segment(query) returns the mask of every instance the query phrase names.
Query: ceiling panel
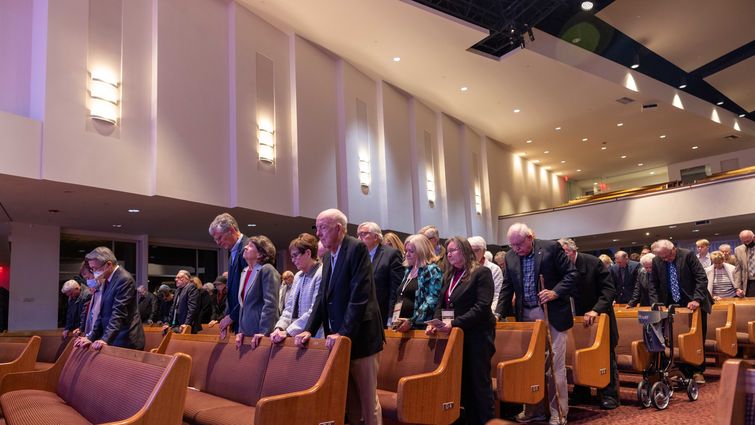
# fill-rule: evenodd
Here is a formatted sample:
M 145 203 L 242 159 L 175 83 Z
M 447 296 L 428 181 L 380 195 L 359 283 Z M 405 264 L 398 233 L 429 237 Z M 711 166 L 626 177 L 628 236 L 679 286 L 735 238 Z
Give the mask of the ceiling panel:
M 708 77 L 704 79 L 729 98 L 748 111 L 755 111 L 755 57 L 752 57 Z M 755 22 L 752 23 L 755 27 Z

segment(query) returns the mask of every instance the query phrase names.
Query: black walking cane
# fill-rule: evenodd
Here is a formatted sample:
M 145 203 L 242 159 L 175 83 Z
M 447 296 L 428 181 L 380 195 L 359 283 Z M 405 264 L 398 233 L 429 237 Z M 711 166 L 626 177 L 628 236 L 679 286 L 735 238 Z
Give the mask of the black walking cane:
M 556 381 L 554 362 L 554 354 L 552 340 L 549 323 L 548 312 L 548 303 L 540 303 L 544 311 L 544 319 L 546 326 L 546 330 L 549 352 L 550 352 L 549 359 L 551 371 L 554 381 L 554 385 L 557 401 L 557 407 L 559 423 L 563 423 L 564 416 L 560 402 L 559 390 Z M 539 276 L 539 292 L 541 292 L 545 289 L 544 284 L 544 278 L 541 273 Z

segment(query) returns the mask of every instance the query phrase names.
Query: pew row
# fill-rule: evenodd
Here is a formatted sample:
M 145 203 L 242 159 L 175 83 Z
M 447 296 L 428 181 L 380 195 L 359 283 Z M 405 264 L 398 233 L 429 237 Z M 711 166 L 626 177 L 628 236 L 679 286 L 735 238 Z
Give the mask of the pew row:
M 546 329 L 543 321 L 539 320 L 535 322 L 497 322 L 495 341 L 496 351 L 491 360 L 491 368 L 494 390 L 497 400 L 502 402 L 534 404 L 543 400 L 545 389 L 544 383 L 545 367 Z
M 641 373 L 650 365 L 650 354 L 647 350 L 643 338 L 643 327 L 638 320 L 638 313 L 639 309 L 615 309 L 615 314 L 619 336 L 618 344 L 615 348 L 618 369 L 623 372 Z
M 378 388 L 378 395 L 385 423 L 440 424 L 451 424 L 459 417 L 463 344 L 463 330 L 454 327 L 449 335 L 427 336 L 424 331 L 412 331 L 404 333 L 387 330 L 385 334 L 386 342 L 379 355 Z
M 755 360 L 731 359 L 725 362 L 722 368 L 716 419 L 718 425 L 742 425 L 755 423 Z
M 249 344 L 250 338 L 237 350 L 233 337 L 220 341 L 217 335 L 183 334 L 169 333 L 156 351 L 167 354 L 184 353 L 192 358 L 192 368 L 188 383 L 180 392 L 186 395 L 186 402 L 183 406 L 183 422 L 190 424 L 232 424 L 323 423 L 343 424 L 351 344 L 348 338 L 340 337 L 329 351 L 325 345 L 325 340 L 312 339 L 304 349 L 297 348 L 292 338 L 287 338 L 284 343 L 272 345 L 269 338 L 263 338 L 258 347 L 252 349 Z
M 30 371 L 34 370 L 39 350 L 41 339 L 39 336 L 22 337 L 8 336 L 0 336 L 0 380 L 8 374 L 17 372 Z
M 28 331 L 27 330 L 17 331 L 12 331 L 1 335 L 4 337 L 24 337 L 28 338 L 34 336 L 38 336 L 40 340 L 39 350 L 36 358 L 35 369 L 42 370 L 51 367 L 65 350 L 68 345 L 73 341 L 73 337 L 62 338 L 63 328 L 58 329 Z
M 103 347 L 99 352 L 89 349 L 73 349 L 69 346 L 53 367 L 44 370 L 8 374 L 0 384 L 0 405 L 7 423 L 32 423 L 39 425 L 64 423 L 68 425 L 98 423 L 137 424 L 141 425 L 180 424 L 186 386 L 191 368 L 191 359 L 185 355 L 167 356 L 108 346 Z
M 730 357 L 735 357 L 737 353 L 736 310 L 734 304 L 714 304 L 710 315 L 707 320 L 707 328 L 706 339 L 704 343 L 704 348 L 706 354 L 718 357 L 722 355 Z
M 566 353 L 565 357 L 567 370 L 567 376 L 573 384 L 587 387 L 602 388 L 606 387 L 610 381 L 610 345 L 609 316 L 604 313 L 599 315 L 597 321 L 589 327 L 585 327 L 583 315 L 574 317 L 574 325 L 568 332 Z
M 157 324 L 149 325 L 144 324 L 143 327 L 145 339 L 144 351 L 150 352 L 161 344 L 165 336 L 163 332 L 162 325 L 155 325 Z M 171 332 L 169 328 L 168 332 Z
M 721 300 L 716 303 L 722 305 L 727 304 L 735 304 L 735 326 L 738 346 L 744 349 L 750 349 L 755 348 L 755 298 L 730 298 Z

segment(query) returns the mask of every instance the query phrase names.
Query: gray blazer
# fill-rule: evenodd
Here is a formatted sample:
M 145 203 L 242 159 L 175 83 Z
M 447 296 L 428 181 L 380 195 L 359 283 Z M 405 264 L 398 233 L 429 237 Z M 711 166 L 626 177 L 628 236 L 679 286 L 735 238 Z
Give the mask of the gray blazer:
M 260 333 L 268 337 L 279 317 L 278 308 L 280 281 L 280 273 L 270 264 L 264 264 L 247 286 L 243 304 L 240 308 L 239 321 L 239 332 L 248 336 Z M 244 282 L 248 265 L 241 273 L 239 285 L 240 290 L 244 287 Z M 228 294 L 229 298 L 238 294 Z
M 305 275 L 301 270 L 295 275 L 291 295 L 288 299 L 282 314 L 275 327 L 286 331 L 290 336 L 294 336 L 306 330 L 306 326 L 312 311 L 313 304 L 318 293 L 322 275 L 322 263 L 317 263 L 307 275 L 306 285 L 302 287 L 302 282 Z M 292 318 L 297 300 L 299 301 L 297 318 Z M 320 329 L 315 337 L 322 337 L 322 331 Z

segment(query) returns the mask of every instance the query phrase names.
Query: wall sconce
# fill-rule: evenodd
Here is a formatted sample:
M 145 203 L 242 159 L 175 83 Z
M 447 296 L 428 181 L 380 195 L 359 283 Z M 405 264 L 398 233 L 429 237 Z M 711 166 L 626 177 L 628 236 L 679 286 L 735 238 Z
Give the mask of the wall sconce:
M 371 172 L 370 163 L 369 159 L 365 157 L 360 155 L 359 162 L 359 174 L 360 186 L 367 188 L 371 185 Z
M 428 171 L 427 176 L 426 188 L 428 203 L 429 201 L 430 206 L 434 206 L 436 199 L 435 193 L 435 189 L 434 176 Z
M 89 101 L 90 117 L 97 120 L 106 122 L 115 125 L 119 118 L 119 85 L 116 79 L 113 75 L 101 70 L 96 70 L 91 72 L 90 76 L 89 91 L 90 97 Z
M 477 214 L 480 215 L 482 214 L 482 204 L 481 195 L 479 187 L 475 187 L 475 209 Z
M 268 163 L 274 163 L 275 157 L 275 149 L 274 136 L 273 131 L 267 129 L 259 128 L 258 131 L 258 156 L 260 161 Z

